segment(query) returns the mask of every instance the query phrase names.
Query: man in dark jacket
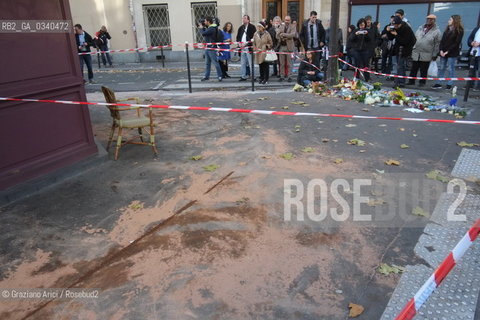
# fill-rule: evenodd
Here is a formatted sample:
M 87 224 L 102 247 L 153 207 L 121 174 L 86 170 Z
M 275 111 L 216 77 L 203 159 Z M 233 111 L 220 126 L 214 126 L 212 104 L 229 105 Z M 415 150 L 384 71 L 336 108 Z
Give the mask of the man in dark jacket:
M 478 76 L 478 72 L 480 64 L 480 26 L 477 26 L 471 33 L 468 38 L 467 42 L 470 48 L 470 55 L 473 55 L 475 52 L 475 62 L 474 60 L 476 73 Z M 475 92 L 480 90 L 480 81 L 477 80 L 474 88 Z
M 395 39 L 394 52 L 397 58 L 397 75 L 406 76 L 406 65 L 408 57 L 411 56 L 413 48 L 416 42 L 416 37 L 410 26 L 399 17 L 395 16 L 393 20 L 394 29 L 389 31 L 388 35 L 389 39 Z M 397 78 L 394 83 L 394 87 L 405 87 L 405 79 L 401 78 Z
M 210 79 L 211 66 L 212 62 L 215 67 L 217 73 L 218 81 L 221 82 L 223 73 L 219 64 L 217 57 L 217 51 L 208 48 L 217 48 L 217 45 L 207 45 L 205 52 L 205 73 L 204 78 L 200 81 L 206 81 Z M 206 17 L 204 26 L 200 23 L 198 27 L 202 29 L 201 33 L 206 43 L 216 43 L 219 38 L 218 34 L 221 33 L 217 26 L 213 21 L 213 17 Z
M 324 46 L 326 37 L 326 33 L 321 21 L 317 19 L 317 11 L 312 11 L 308 20 L 304 22 L 299 37 L 305 51 L 309 51 L 320 50 Z M 314 55 L 314 60 L 316 65 L 320 65 L 320 61 L 321 53 L 317 51 Z
M 250 52 L 249 52 L 252 48 L 252 44 L 251 42 L 256 31 L 256 29 L 254 25 L 250 23 L 250 18 L 248 15 L 244 15 L 242 20 L 243 24 L 238 28 L 236 39 L 237 42 L 241 42 L 240 46 L 241 50 L 241 77 L 239 81 L 246 81 L 247 77 L 247 66 L 252 66 L 252 56 Z
M 82 75 L 82 79 L 83 77 L 84 63 L 87 66 L 89 83 L 95 83 L 93 79 L 92 59 L 90 53 L 91 51 L 90 46 L 93 46 L 93 38 L 86 32 L 85 32 L 80 24 L 76 24 L 74 27 L 75 31 L 75 37 L 78 50 L 78 53 L 86 53 L 79 56 L 80 63 Z
M 106 26 L 102 26 L 98 34 L 98 38 L 100 41 L 99 49 L 102 51 L 107 51 L 109 50 L 108 43 L 111 38 L 110 34 L 107 30 Z M 108 52 L 106 53 L 102 53 L 101 55 L 102 61 L 104 66 L 106 66 L 108 60 L 108 62 L 110 67 L 112 67 L 112 61 L 109 53 Z

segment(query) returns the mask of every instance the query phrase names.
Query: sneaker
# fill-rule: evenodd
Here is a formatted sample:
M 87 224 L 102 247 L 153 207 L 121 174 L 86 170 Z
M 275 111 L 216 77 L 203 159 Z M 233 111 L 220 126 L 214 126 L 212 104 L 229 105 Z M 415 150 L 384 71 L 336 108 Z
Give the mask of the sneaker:
M 290 77 L 288 77 L 287 81 L 290 82 L 292 82 L 292 78 Z
M 218 80 L 220 82 L 222 82 L 223 78 L 221 77 L 219 77 Z
M 95 80 L 91 79 L 90 81 L 89 79 L 89 84 L 97 84 L 97 82 Z
M 210 79 L 208 78 L 202 78 L 201 80 L 202 82 L 207 81 Z
M 446 88 L 448 90 L 452 89 L 452 86 L 451 85 L 447 85 Z
M 480 88 L 475 87 L 474 89 L 473 87 L 473 91 L 477 92 L 480 91 Z
M 440 89 L 443 87 L 439 84 L 436 84 L 431 87 L 433 89 Z
M 262 84 L 265 85 L 269 84 L 268 83 L 265 79 Z
M 240 77 L 239 82 L 248 80 L 245 78 L 241 78 Z
M 279 79 L 279 82 L 283 82 L 284 80 L 283 76 L 282 78 L 281 76 Z

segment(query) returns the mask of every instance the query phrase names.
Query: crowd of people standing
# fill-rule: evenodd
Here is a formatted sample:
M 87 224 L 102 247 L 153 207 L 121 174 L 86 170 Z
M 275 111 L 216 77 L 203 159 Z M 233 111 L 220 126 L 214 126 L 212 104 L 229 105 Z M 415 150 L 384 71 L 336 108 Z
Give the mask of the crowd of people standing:
M 278 81 L 293 81 L 293 62 L 298 53 L 303 53 L 297 77 L 297 83 L 303 85 L 322 79 L 327 59 L 325 52 L 329 45 L 329 29 L 325 29 L 316 12 L 312 11 L 308 19 L 300 24 L 289 16 L 282 18 L 277 16 L 270 20 L 263 19 L 256 24 L 252 24 L 248 15 L 242 16 L 242 25 L 236 30 L 236 43 L 228 44 L 233 41 L 233 24 L 227 21 L 221 31 L 223 37 L 212 37 L 211 25 L 200 26 L 206 42 L 215 42 L 216 38 L 226 43 L 220 46 L 210 45 L 206 53 L 206 69 L 203 81 L 209 80 L 211 61 L 216 60 L 217 74 L 219 82 L 228 77 L 228 62 L 234 54 L 240 55 L 241 73 L 240 81 L 246 81 L 250 75 L 250 67 L 252 63 L 252 48 L 255 53 L 254 63 L 259 66 L 260 75 L 257 79 L 260 84 L 267 84 L 271 77 L 278 77 Z M 358 69 L 370 69 L 387 74 L 406 76 L 410 65 L 409 77 L 428 77 L 428 72 L 432 62 L 436 62 L 438 66 L 438 77 L 455 77 L 455 64 L 461 52 L 461 45 L 464 34 L 464 29 L 460 15 L 452 15 L 443 31 L 437 23 L 437 17 L 432 14 L 426 15 L 426 21 L 414 31 L 403 10 L 399 9 L 390 18 L 387 24 L 382 29 L 380 22 L 374 20 L 368 15 L 347 28 L 347 37 L 344 49 L 341 27 L 337 34 L 340 50 L 345 54 L 344 59 Z M 480 33 L 476 27 L 470 36 L 468 42 L 472 52 L 477 52 L 476 65 L 477 71 L 480 52 Z M 415 85 L 415 80 L 406 81 L 401 78 L 387 77 L 388 80 L 394 80 L 393 87 L 403 87 L 407 85 Z M 365 81 L 370 81 L 370 73 L 361 71 L 358 76 Z M 274 60 L 268 59 L 268 51 L 274 51 L 278 57 Z M 431 88 L 442 89 L 442 82 L 437 81 Z M 451 89 L 453 82 L 448 80 L 445 89 Z M 419 80 L 419 86 L 426 86 L 426 80 Z M 349 67 L 346 63 L 341 68 L 346 71 Z M 238 48 L 234 52 L 227 51 L 235 46 Z M 215 51 L 217 47 L 225 51 Z M 271 75 L 270 66 L 274 69 Z M 208 18 L 212 23 L 214 19 Z

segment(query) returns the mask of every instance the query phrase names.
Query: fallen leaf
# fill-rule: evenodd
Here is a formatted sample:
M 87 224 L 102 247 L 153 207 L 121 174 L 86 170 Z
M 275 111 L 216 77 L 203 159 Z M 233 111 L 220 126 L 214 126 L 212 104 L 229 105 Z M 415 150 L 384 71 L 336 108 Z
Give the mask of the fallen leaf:
M 359 153 L 365 153 L 367 151 L 365 150 L 359 150 Z
M 370 200 L 367 204 L 368 206 L 373 207 L 378 205 L 382 205 L 386 203 L 383 199 L 378 199 L 376 200 Z
M 371 111 L 370 110 L 366 108 L 363 108 L 362 111 L 367 112 Z
M 311 105 L 309 104 L 305 103 L 304 102 L 303 107 L 307 107 Z
M 352 139 L 347 142 L 347 143 L 351 145 L 365 146 L 365 141 L 358 139 Z
M 349 309 L 350 307 L 349 316 L 350 318 L 354 318 L 359 316 L 360 315 L 364 312 L 364 307 L 360 305 L 352 303 L 349 303 Z
M 442 175 L 440 171 L 436 170 L 429 171 L 426 175 L 427 178 L 440 181 L 444 183 L 447 183 L 451 180 L 447 177 Z
M 331 140 L 336 143 L 337 142 L 339 141 L 336 139 Z
M 409 146 L 405 144 L 403 144 L 399 146 L 401 147 L 399 148 L 404 149 L 409 148 Z
M 135 211 L 138 210 L 143 209 L 144 207 L 143 203 L 141 203 L 137 201 L 133 201 L 132 204 L 130 204 L 129 208 Z
M 346 127 L 350 127 L 348 128 L 352 127 L 356 127 L 358 125 L 354 124 L 348 124 L 346 125 L 344 126 Z
M 263 101 L 269 99 L 268 97 L 261 97 L 256 100 L 258 100 Z
M 193 156 L 189 159 L 196 161 L 198 161 L 202 159 L 204 157 L 200 155 L 196 155 L 198 156 Z
M 271 159 L 271 156 L 263 155 L 262 158 L 265 159 Z
M 377 270 L 380 273 L 387 276 L 393 273 L 396 274 L 403 273 L 405 270 L 405 268 L 395 265 L 393 265 L 389 266 L 388 264 L 384 263 L 383 262 Z
M 330 141 L 331 140 L 327 138 L 323 138 L 322 141 L 324 143 L 326 143 Z
M 381 124 L 377 126 L 381 127 L 386 127 L 388 125 L 384 124 Z
M 276 107 L 270 107 L 270 109 L 276 109 Z
M 470 143 L 464 142 L 466 141 L 460 141 L 462 142 L 457 142 L 457 145 L 461 147 L 469 147 L 480 146 L 480 144 Z
M 390 165 L 400 166 L 400 162 L 396 160 L 390 159 L 386 161 L 385 160 L 385 164 Z
M 338 159 L 335 159 L 334 163 L 336 164 L 340 164 L 344 162 L 344 160 L 340 158 L 336 158 Z
M 292 102 L 291 103 L 291 104 L 300 105 L 302 105 L 306 103 L 302 101 L 294 101 Z
M 208 172 L 212 172 L 219 168 L 221 166 L 214 164 L 210 164 L 212 165 L 204 166 L 203 169 Z
M 404 130 L 405 132 L 405 128 L 399 128 L 399 130 L 403 132 Z
M 412 134 L 412 136 L 417 137 L 419 135 L 415 134 Z
M 384 174 L 385 172 L 385 170 L 380 170 L 376 169 L 376 172 L 380 174 Z
M 289 109 L 289 107 L 287 106 L 283 106 L 282 109 Z
M 311 147 L 306 147 L 301 150 L 301 151 L 306 153 L 310 153 L 315 151 L 315 149 Z
M 428 212 L 421 208 L 417 206 L 418 207 L 416 207 L 412 210 L 412 214 L 414 215 L 428 217 L 431 215 Z
M 281 154 L 280 157 L 286 160 L 290 160 L 294 158 L 295 157 L 293 153 L 284 153 L 286 154 Z

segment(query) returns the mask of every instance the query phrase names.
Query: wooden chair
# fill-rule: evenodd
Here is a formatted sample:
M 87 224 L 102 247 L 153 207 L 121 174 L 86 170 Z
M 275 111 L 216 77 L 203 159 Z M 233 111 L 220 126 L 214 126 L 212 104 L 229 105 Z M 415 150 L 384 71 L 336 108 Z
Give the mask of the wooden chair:
M 106 150 L 108 151 L 114 136 L 115 129 L 118 128 L 117 143 L 115 153 L 115 160 L 118 159 L 120 148 L 127 144 L 134 144 L 147 145 L 152 147 L 156 156 L 158 153 L 155 142 L 153 117 L 152 108 L 149 108 L 148 113 L 148 117 L 142 115 L 139 107 L 129 107 L 107 106 L 113 119 L 113 121 Z M 106 87 L 102 86 L 102 91 L 105 97 L 106 103 L 117 103 L 123 101 L 135 100 L 138 105 L 139 103 L 139 98 L 130 98 L 118 100 L 116 99 L 114 91 Z M 123 129 L 134 129 L 134 127 L 138 129 L 139 136 L 126 141 L 122 143 L 122 135 Z M 151 136 L 149 142 L 145 142 L 143 139 L 143 130 L 141 129 L 148 127 L 147 133 Z M 123 117 L 122 113 L 125 111 L 130 111 L 132 110 L 136 110 L 136 116 Z M 140 138 L 140 142 L 133 142 L 135 138 Z

